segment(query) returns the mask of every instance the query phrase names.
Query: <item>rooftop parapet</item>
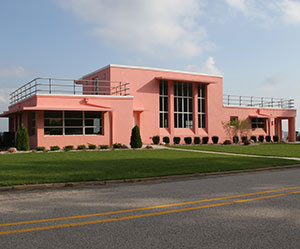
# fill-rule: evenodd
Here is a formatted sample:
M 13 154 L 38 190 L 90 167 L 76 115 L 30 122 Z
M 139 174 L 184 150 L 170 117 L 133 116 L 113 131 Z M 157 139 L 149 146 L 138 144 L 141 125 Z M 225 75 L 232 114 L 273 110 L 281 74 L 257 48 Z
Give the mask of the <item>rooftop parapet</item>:
M 98 80 L 100 79 L 90 80 L 84 80 L 82 79 L 78 80 L 70 79 L 48 78 L 36 78 L 31 81 L 27 83 L 10 94 L 10 105 L 15 104 L 37 94 L 49 94 L 72 95 L 106 95 L 121 96 L 125 96 L 129 95 L 129 82 L 114 81 Z
M 264 108 L 285 109 L 294 109 L 294 99 L 275 98 L 269 97 L 260 97 L 248 96 L 228 95 L 223 95 L 223 105 L 226 106 L 234 106 L 249 107 Z

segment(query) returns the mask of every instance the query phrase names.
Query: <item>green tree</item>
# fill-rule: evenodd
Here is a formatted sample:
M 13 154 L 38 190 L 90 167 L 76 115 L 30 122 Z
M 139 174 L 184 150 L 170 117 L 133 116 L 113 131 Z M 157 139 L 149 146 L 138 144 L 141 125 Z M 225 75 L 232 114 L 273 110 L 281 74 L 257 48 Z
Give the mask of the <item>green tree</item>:
M 130 144 L 131 148 L 141 148 L 142 146 L 142 141 L 141 139 L 139 127 L 137 125 L 133 127 L 130 140 Z
M 251 127 L 249 122 L 247 119 L 243 120 L 239 120 L 235 119 L 237 120 L 231 120 L 227 122 L 222 122 L 223 127 L 225 131 L 230 138 L 232 138 L 239 135 L 242 137 L 242 136 L 246 136 L 249 134 L 250 130 Z
M 27 151 L 30 149 L 29 138 L 28 132 L 26 128 L 22 123 L 20 128 L 19 129 L 17 133 L 16 140 L 16 147 L 18 150 Z

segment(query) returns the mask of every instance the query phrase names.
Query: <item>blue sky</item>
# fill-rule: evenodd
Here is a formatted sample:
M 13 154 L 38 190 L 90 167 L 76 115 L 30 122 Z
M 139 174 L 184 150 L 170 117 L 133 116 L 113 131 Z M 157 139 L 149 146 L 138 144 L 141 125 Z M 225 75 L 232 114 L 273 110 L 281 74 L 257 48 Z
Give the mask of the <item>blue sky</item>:
M 57 77 L 76 78 L 108 64 L 120 64 L 156 67 L 224 75 L 224 93 L 229 94 L 295 98 L 296 106 L 300 111 L 300 102 L 298 96 L 300 89 L 299 64 L 300 52 L 300 1 L 292 0 L 155 0 L 148 1 L 135 0 L 2 0 L 0 11 L 0 112 L 6 111 L 8 103 L 8 93 L 35 77 Z M 0 130 L 7 130 L 7 120 L 0 120 Z M 298 116 L 296 129 L 300 130 L 300 114 Z

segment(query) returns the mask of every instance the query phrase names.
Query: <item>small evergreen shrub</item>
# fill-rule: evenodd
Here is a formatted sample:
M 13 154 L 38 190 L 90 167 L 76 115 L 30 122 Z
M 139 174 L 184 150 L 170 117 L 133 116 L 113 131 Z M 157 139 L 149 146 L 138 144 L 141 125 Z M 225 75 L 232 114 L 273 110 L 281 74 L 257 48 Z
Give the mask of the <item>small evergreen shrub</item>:
M 255 136 L 251 136 L 251 140 L 255 142 L 257 142 L 257 137 Z
M 130 144 L 131 148 L 141 148 L 142 146 L 142 141 L 141 139 L 139 127 L 137 126 L 138 125 L 134 126 L 131 133 Z
M 119 149 L 122 148 L 122 144 L 118 143 L 114 143 L 116 144 L 113 144 L 113 148 L 115 149 Z
M 247 136 L 242 136 L 241 138 L 243 143 L 247 140 L 248 140 Z
M 88 147 L 90 150 L 95 150 L 96 149 L 96 145 L 94 144 L 89 144 Z
M 68 151 L 73 150 L 74 146 L 72 145 L 68 145 L 63 148 L 65 150 L 63 151 Z
M 84 145 L 79 145 L 77 146 L 77 150 L 85 150 L 86 148 L 87 147 L 83 144 Z
M 217 136 L 213 136 L 212 139 L 213 143 L 216 144 L 218 143 L 219 139 L 219 137 Z
M 210 138 L 206 136 L 202 138 L 202 143 L 204 144 L 208 144 L 209 139 Z
M 194 144 L 200 144 L 201 140 L 200 137 L 194 137 Z
M 171 143 L 170 142 L 170 140 L 168 136 L 164 136 L 166 137 L 163 137 L 163 142 L 167 144 Z
M 160 141 L 160 137 L 158 136 L 153 136 L 152 138 L 153 144 L 158 145 Z
M 267 142 L 271 142 L 271 137 L 272 136 L 268 135 L 265 137 L 266 141 Z
M 60 147 L 56 145 L 57 146 L 50 146 L 50 151 L 56 151 L 60 150 Z
M 180 144 L 180 142 L 181 138 L 179 137 L 174 137 L 173 140 L 174 144 Z
M 110 147 L 107 145 L 100 145 L 99 148 L 103 150 L 104 149 L 108 149 Z
M 43 146 L 38 146 L 34 149 L 37 151 L 44 151 L 47 149 Z
M 239 137 L 237 136 L 233 136 L 233 142 L 234 144 L 238 144 L 239 142 Z
M 16 137 L 16 146 L 17 150 L 24 151 L 28 151 L 30 148 L 29 141 L 29 137 L 28 132 L 26 128 L 22 123 L 21 126 L 18 131 Z
M 191 144 L 192 142 L 192 138 L 190 137 L 185 137 L 184 140 L 186 144 Z
M 229 140 L 225 140 L 223 143 L 223 145 L 231 145 L 233 143 Z
M 128 149 L 130 148 L 126 145 L 124 143 L 121 147 L 121 149 Z
M 278 135 L 274 135 L 273 138 L 273 142 L 279 142 L 279 136 Z
M 259 135 L 259 142 L 263 143 L 264 141 L 264 136 L 263 135 Z
M 246 145 L 246 146 L 251 144 L 249 140 L 248 139 L 244 141 L 243 144 Z

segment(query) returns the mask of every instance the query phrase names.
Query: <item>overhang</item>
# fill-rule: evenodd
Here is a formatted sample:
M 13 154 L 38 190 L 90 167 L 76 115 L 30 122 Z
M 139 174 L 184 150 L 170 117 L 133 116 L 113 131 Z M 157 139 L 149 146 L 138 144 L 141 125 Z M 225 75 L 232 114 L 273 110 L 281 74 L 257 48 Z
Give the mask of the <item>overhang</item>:
M 202 80 L 204 79 L 199 80 L 193 79 L 189 79 L 178 77 L 155 77 L 155 79 L 160 80 L 178 81 L 189 82 L 193 82 L 207 84 L 216 84 L 217 82 L 209 80 Z

